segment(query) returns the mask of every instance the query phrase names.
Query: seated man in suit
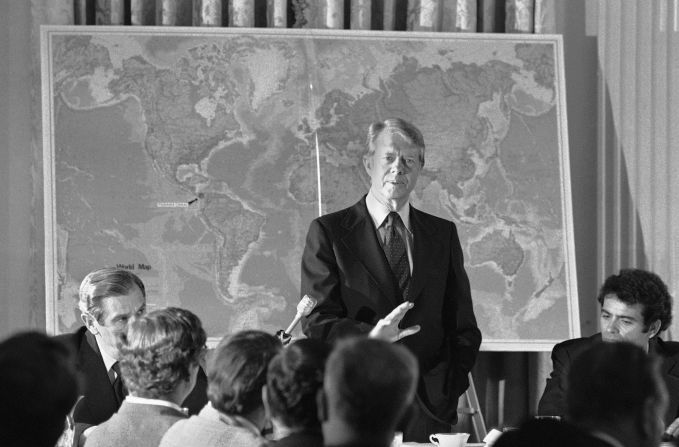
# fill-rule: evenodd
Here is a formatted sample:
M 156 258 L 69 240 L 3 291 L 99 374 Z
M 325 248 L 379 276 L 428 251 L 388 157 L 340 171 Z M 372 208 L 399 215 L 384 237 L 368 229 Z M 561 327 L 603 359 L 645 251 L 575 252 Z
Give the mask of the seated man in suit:
M 26 332 L 11 337 L 0 343 L 0 393 L 2 400 L 0 407 L 0 445 L 4 447 L 53 447 L 64 430 L 67 415 L 76 401 L 77 395 L 77 381 L 68 350 L 62 345 L 46 335 L 38 332 Z
M 179 407 L 194 387 L 202 356 L 205 350 L 206 334 L 198 317 L 188 310 L 170 307 L 153 311 L 146 315 L 133 317 L 128 324 L 127 331 L 121 336 L 119 361 L 124 381 L 129 393 L 116 413 L 108 420 L 97 426 L 87 438 L 86 447 L 116 447 L 120 446 L 137 447 L 157 446 L 165 432 L 177 421 L 188 417 L 184 408 Z
M 397 428 L 414 407 L 419 369 L 417 359 L 406 347 L 378 339 L 362 337 L 353 337 L 339 342 L 330 355 L 326 364 L 323 387 L 319 395 L 319 413 L 325 445 L 334 447 L 345 446 L 358 446 L 389 447 L 394 437 Z
M 82 281 L 79 292 L 79 308 L 84 325 L 74 333 L 55 337 L 75 351 L 75 365 L 81 387 L 80 392 L 81 396 L 73 412 L 73 418 L 76 425 L 76 442 L 84 440 L 80 438 L 81 433 L 88 434 L 90 430 L 83 432 L 89 427 L 108 420 L 119 408 L 126 393 L 118 365 L 119 353 L 117 344 L 118 338 L 126 329 L 128 320 L 134 316 L 144 314 L 146 306 L 145 287 L 140 278 L 130 271 L 113 268 L 104 268 L 89 273 Z M 196 386 L 183 405 L 193 414 L 199 411 L 207 400 L 206 393 L 206 379 L 202 369 L 198 376 Z
M 600 320 L 601 332 L 590 337 L 568 340 L 555 346 L 552 353 L 553 369 L 538 407 L 538 414 L 562 416 L 566 414 L 567 376 L 573 359 L 580 353 L 592 345 L 602 342 L 628 341 L 661 358 L 661 374 L 669 392 L 670 402 L 663 419 L 668 425 L 678 416 L 679 406 L 679 370 L 676 366 L 679 361 L 679 342 L 665 342 L 657 335 L 669 326 L 672 316 L 672 299 L 664 282 L 654 273 L 637 269 L 623 269 L 617 274 L 607 278 L 601 288 L 598 297 L 601 308 Z

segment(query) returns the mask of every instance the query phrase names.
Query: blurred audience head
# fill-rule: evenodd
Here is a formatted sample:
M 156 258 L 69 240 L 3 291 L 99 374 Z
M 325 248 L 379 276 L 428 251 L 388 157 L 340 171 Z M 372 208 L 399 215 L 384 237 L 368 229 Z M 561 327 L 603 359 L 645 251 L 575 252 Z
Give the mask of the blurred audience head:
M 522 423 L 517 429 L 505 431 L 493 445 L 495 447 L 574 447 L 591 445 L 587 443 L 588 435 L 571 424 L 555 419 L 539 418 L 541 419 L 529 419 Z
M 128 270 L 113 268 L 104 268 L 89 273 L 82 281 L 79 292 L 79 307 L 81 314 L 81 319 L 90 332 L 96 337 L 100 348 L 111 357 L 117 360 L 119 356 L 117 345 L 118 337 L 125 332 L 128 320 L 135 315 L 140 315 L 144 313 L 146 303 L 145 288 L 140 278 Z
M 139 397 L 170 400 L 180 405 L 195 385 L 196 376 L 205 347 L 206 335 L 199 318 L 189 310 L 173 307 L 151 311 L 147 315 L 133 316 L 128 323 L 126 332 L 120 336 L 120 365 L 125 384 L 130 394 Z
M 75 403 L 78 395 L 78 387 L 70 351 L 65 346 L 42 333 L 34 332 L 25 332 L 13 336 L 0 343 L 0 394 L 3 400 L 0 410 L 0 444 L 4 447 L 24 446 L 41 447 L 53 447 L 65 428 L 66 417 Z
M 567 377 L 567 419 L 577 426 L 591 432 L 602 432 L 614 437 L 625 446 L 656 446 L 664 430 L 664 416 L 668 405 L 667 390 L 659 371 L 659 359 L 654 356 L 650 356 L 641 348 L 628 342 L 597 343 L 575 357 Z
M 325 362 L 330 352 L 330 347 L 322 341 L 313 339 L 301 339 L 289 345 L 269 362 L 267 377 L 266 398 L 271 416 L 276 424 L 293 431 L 310 430 L 320 430 L 316 400 L 317 394 L 322 385 Z
M 263 414 L 262 388 L 266 382 L 267 368 L 271 359 L 283 349 L 280 341 L 273 335 L 258 330 L 246 330 L 223 338 L 209 358 L 207 367 L 208 385 L 208 398 L 214 408 L 227 415 L 238 416 L 247 416 L 260 410 Z
M 359 441 L 377 444 L 389 443 L 393 437 L 396 426 L 400 423 L 412 404 L 415 396 L 418 373 L 418 363 L 413 354 L 402 345 L 392 344 L 382 340 L 359 337 L 342 340 L 331 353 L 326 364 L 323 388 L 321 396 L 320 414 L 325 442 L 329 444 L 339 444 Z
M 668 327 L 672 319 L 672 299 L 664 282 L 654 273 L 638 269 L 622 269 L 618 274 L 609 276 L 605 281 L 601 288 L 597 299 L 601 306 L 601 318 L 602 337 L 604 341 L 628 341 L 647 349 L 649 340 Z

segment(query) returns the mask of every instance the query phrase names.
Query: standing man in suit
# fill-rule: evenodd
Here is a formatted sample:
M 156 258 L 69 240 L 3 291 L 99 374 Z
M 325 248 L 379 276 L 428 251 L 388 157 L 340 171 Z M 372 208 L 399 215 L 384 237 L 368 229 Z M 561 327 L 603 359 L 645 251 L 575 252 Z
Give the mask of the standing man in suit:
M 545 390 L 538 406 L 538 415 L 564 416 L 566 412 L 567 378 L 573 359 L 592 345 L 602 342 L 626 341 L 635 344 L 647 352 L 661 358 L 661 373 L 668 391 L 669 403 L 664 419 L 667 426 L 679 416 L 679 342 L 662 341 L 658 334 L 669 326 L 672 318 L 672 299 L 664 282 L 654 273 L 638 269 L 622 269 L 619 274 L 609 276 L 602 286 L 597 299 L 601 306 L 600 321 L 601 332 L 589 337 L 568 340 L 556 345 L 552 351 L 553 371 L 547 381 Z
M 369 193 L 352 207 L 314 219 L 309 228 L 301 265 L 301 293 L 317 298 L 318 304 L 303 322 L 304 333 L 309 337 L 332 341 L 351 335 L 364 334 L 405 345 L 417 356 L 421 375 L 418 385 L 416 416 L 404 434 L 404 440 L 426 442 L 430 433 L 448 431 L 457 420 L 457 401 L 468 385 L 468 374 L 474 364 L 482 338 L 473 312 L 469 281 L 463 265 L 463 255 L 455 225 L 451 222 L 417 210 L 409 204 L 409 198 L 424 164 L 425 143 L 421 132 L 413 125 L 401 119 L 389 119 L 369 125 L 368 151 L 364 158 L 364 166 L 371 180 Z
M 74 333 L 61 335 L 56 338 L 70 347 L 75 354 L 75 365 L 81 387 L 80 392 L 81 396 L 73 411 L 73 417 L 75 424 L 75 437 L 76 444 L 83 433 L 81 443 L 94 426 L 109 419 L 118 409 L 127 393 L 120 372 L 118 362 L 120 355 L 118 348 L 118 337 L 126 330 L 128 320 L 134 316 L 144 314 L 146 307 L 145 286 L 138 276 L 128 270 L 113 268 L 103 268 L 89 273 L 82 281 L 79 291 L 79 308 L 84 325 Z M 191 413 L 197 413 L 207 401 L 206 390 L 206 378 L 202 368 L 198 374 L 197 385 L 184 403 Z

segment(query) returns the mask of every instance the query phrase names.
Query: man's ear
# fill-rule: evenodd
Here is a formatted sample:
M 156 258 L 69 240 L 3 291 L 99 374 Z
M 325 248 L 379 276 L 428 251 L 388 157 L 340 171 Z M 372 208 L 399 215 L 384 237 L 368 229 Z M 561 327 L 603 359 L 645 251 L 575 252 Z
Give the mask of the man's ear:
M 368 154 L 363 157 L 363 164 L 367 174 L 370 176 L 370 173 L 372 168 L 373 156 L 369 154 Z
M 318 419 L 321 423 L 327 421 L 328 417 L 327 398 L 322 387 L 317 391 L 316 397 L 317 413 Z
M 656 319 L 654 322 L 649 325 L 649 330 L 647 331 L 649 335 L 649 339 L 657 335 L 658 335 L 661 325 L 661 321 Z
M 94 323 L 95 321 L 91 314 L 85 313 L 81 313 L 81 320 L 87 329 L 94 335 L 99 335 L 99 331 L 98 330 Z

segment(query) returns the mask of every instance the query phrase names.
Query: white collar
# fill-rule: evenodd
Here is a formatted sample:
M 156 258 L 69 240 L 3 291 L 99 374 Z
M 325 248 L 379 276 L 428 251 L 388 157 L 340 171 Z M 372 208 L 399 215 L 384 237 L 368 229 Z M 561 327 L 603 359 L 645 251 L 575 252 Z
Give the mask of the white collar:
M 102 350 L 102 346 L 100 342 L 100 337 L 95 336 L 95 340 L 96 342 L 107 372 L 111 370 L 111 368 L 118 360 L 112 357 L 103 349 Z
M 392 210 L 387 206 L 379 201 L 374 195 L 371 189 L 366 196 L 366 205 L 369 213 L 375 225 L 375 228 L 379 228 Z M 405 205 L 396 211 L 399 215 L 406 229 L 411 233 L 409 220 L 410 212 L 410 206 L 408 201 Z
M 176 410 L 188 416 L 188 408 L 183 408 L 176 404 L 167 400 L 147 398 L 140 397 L 136 396 L 128 395 L 124 398 L 126 402 L 134 404 L 140 404 L 161 406 L 171 408 Z

